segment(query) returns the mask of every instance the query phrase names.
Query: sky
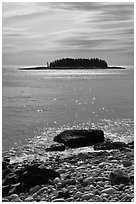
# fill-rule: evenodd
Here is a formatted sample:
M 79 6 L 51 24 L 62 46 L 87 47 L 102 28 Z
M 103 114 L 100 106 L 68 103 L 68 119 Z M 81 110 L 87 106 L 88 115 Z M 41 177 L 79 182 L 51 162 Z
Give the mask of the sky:
M 110 65 L 133 65 L 134 61 L 134 2 L 102 2 L 29 2 L 3 2 L 2 5 L 2 67 L 13 66 L 29 66 L 46 65 L 47 63 L 57 59 L 68 57 L 77 58 L 92 58 L 96 57 L 105 60 Z

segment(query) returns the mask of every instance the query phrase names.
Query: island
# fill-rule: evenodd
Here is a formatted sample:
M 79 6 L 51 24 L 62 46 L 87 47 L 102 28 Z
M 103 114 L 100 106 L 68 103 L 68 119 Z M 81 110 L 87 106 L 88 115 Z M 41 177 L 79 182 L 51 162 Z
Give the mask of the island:
M 108 66 L 108 63 L 104 60 L 96 58 L 84 59 L 86 58 L 75 58 L 77 59 L 71 58 L 64 58 L 56 60 L 55 60 L 49 63 L 47 61 L 47 66 L 30 67 L 23 68 L 19 68 L 19 70 L 37 70 L 54 69 L 125 69 L 124 67 L 112 66 L 113 67 Z

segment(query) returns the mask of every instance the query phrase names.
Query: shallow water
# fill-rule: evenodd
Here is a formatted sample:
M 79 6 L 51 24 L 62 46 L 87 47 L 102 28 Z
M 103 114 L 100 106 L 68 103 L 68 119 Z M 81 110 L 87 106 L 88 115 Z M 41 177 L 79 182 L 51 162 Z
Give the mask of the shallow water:
M 2 106 L 2 123 L 2 146 L 4 151 L 14 148 L 22 148 L 22 153 L 24 150 L 24 156 L 27 149 L 35 151 L 44 151 L 45 147 L 52 143 L 53 136 L 54 136 L 59 132 L 65 129 L 78 128 L 95 128 L 97 127 L 103 129 L 106 137 L 127 142 L 133 140 L 134 128 L 134 91 L 133 86 L 134 80 L 133 75 L 134 77 L 133 69 L 119 70 L 66 70 L 26 71 L 20 71 L 16 69 L 8 69 L 4 68 L 2 76 L 3 89 L 2 98 L 3 103 Z

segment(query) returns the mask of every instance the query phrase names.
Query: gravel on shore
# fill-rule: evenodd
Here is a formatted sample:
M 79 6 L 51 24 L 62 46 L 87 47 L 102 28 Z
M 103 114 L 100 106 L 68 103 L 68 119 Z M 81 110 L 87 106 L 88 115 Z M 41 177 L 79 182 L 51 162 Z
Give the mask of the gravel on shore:
M 129 150 L 123 151 L 117 150 L 108 151 L 88 152 L 80 153 L 75 155 L 69 156 L 64 158 L 60 156 L 56 156 L 52 161 L 52 158 L 48 159 L 48 161 L 34 161 L 39 162 L 44 166 L 44 165 L 48 168 L 54 169 L 56 171 L 60 173 L 61 178 L 56 178 L 52 181 L 47 184 L 43 185 L 38 185 L 33 187 L 27 192 L 23 192 L 18 195 L 17 194 L 13 194 L 3 197 L 3 202 L 51 202 L 134 202 L 134 150 L 133 149 Z M 124 171 L 132 180 L 128 183 L 112 184 L 110 178 L 110 173 L 117 169 Z

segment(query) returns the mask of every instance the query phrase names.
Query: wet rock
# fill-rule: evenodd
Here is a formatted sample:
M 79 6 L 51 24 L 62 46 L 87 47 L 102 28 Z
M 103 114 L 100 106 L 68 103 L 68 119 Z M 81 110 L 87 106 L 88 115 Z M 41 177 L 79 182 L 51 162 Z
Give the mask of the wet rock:
M 74 147 L 72 148 L 78 147 L 89 146 L 94 144 L 99 143 L 104 141 L 104 132 L 101 130 L 96 130 L 90 129 L 88 130 L 68 130 L 64 131 L 56 136 L 54 137 L 54 141 L 60 143 L 62 143 L 69 147 Z
M 65 145 L 63 144 L 52 144 L 50 147 L 45 149 L 47 152 L 52 151 L 64 151 L 65 149 Z
M 122 142 L 118 141 L 120 142 L 116 142 L 108 141 L 107 143 L 107 141 L 101 144 L 98 144 L 94 145 L 94 150 L 107 150 L 116 149 L 120 149 L 124 147 L 128 147 L 128 145 L 126 143 Z
M 130 179 L 127 173 L 124 171 L 120 169 L 117 169 L 113 171 L 110 173 L 110 180 L 113 185 L 117 185 L 116 184 L 118 185 L 122 183 L 124 184 L 128 184 L 130 181 Z

